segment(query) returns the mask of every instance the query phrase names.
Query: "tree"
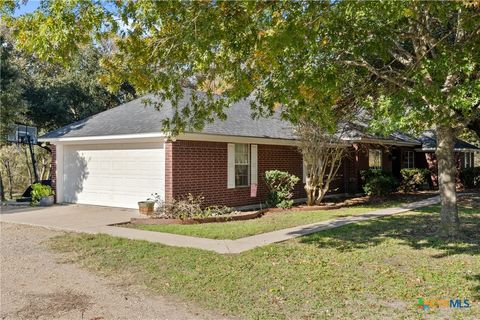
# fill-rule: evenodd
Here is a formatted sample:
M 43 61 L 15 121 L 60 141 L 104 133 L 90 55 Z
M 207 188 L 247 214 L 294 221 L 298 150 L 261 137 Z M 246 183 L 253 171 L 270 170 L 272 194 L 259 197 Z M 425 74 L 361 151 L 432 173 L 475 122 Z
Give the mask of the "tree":
M 347 146 L 341 138 L 343 133 L 342 129 L 333 134 L 310 120 L 302 120 L 296 126 L 295 134 L 299 137 L 300 143 L 300 147 L 307 170 L 305 188 L 307 196 L 307 205 L 319 204 L 323 199 L 330 187 L 331 182 L 336 176 L 341 165 L 347 150 Z
M 68 68 L 57 64 L 47 63 L 28 55 L 22 54 L 22 67 L 28 75 L 28 80 L 25 85 L 23 95 L 28 107 L 26 115 L 29 121 L 37 126 L 41 132 L 49 131 L 114 107 L 135 97 L 135 92 L 126 92 L 119 90 L 113 93 L 109 92 L 104 85 L 100 84 L 97 78 L 100 68 L 99 61 L 102 55 L 96 47 L 86 47 L 81 50 L 78 55 L 71 63 Z
M 480 16 L 477 8 L 471 7 L 459 2 L 394 2 L 386 1 L 381 3 L 367 2 L 340 2 L 332 12 L 335 18 L 331 19 L 328 27 L 329 47 L 339 63 L 362 75 L 366 72 L 378 85 L 375 94 L 368 97 L 374 112 L 377 127 L 421 129 L 435 127 L 437 136 L 437 147 L 436 154 L 438 162 L 439 184 L 442 205 L 440 234 L 444 236 L 456 236 L 459 232 L 459 221 L 456 204 L 455 176 L 456 170 L 453 150 L 455 136 L 464 128 L 472 124 L 472 119 L 478 116 L 478 104 L 480 100 L 480 57 L 478 53 L 480 46 Z
M 362 2 L 341 1 L 327 2 L 145 2 L 115 1 L 106 6 L 102 3 L 78 0 L 68 2 L 46 1 L 40 10 L 15 20 L 16 34 L 25 49 L 34 50 L 40 57 L 65 63 L 83 46 L 104 37 L 113 38 L 119 50 L 103 61 L 104 71 L 102 77 L 114 88 L 126 80 L 141 92 L 152 92 L 161 98 L 173 100 L 176 115 L 164 124 L 167 131 L 175 134 L 189 127 L 198 129 L 215 117 L 225 118 L 223 110 L 234 101 L 250 97 L 255 115 L 267 115 L 282 105 L 283 116 L 294 123 L 308 116 L 331 131 L 334 125 L 332 109 L 343 96 L 345 86 L 352 88 L 355 97 L 370 106 L 374 118 L 373 127 L 381 130 L 436 128 L 438 140 L 437 157 L 439 165 L 440 190 L 442 201 L 440 234 L 454 237 L 459 231 L 454 174 L 453 143 L 456 131 L 470 124 L 479 103 L 479 26 L 478 3 L 462 2 L 398 2 L 394 1 Z M 186 84 L 207 89 L 207 99 L 192 98 L 189 105 L 180 109 L 178 103 Z M 222 97 L 215 97 L 207 85 L 218 81 L 225 84 Z
M 26 108 L 26 104 L 23 98 L 23 85 L 25 80 L 22 72 L 15 63 L 14 50 L 12 44 L 6 40 L 3 30 L 5 27 L 0 25 L 0 30 L 2 33 L 0 36 L 0 52 L 1 56 L 0 65 L 0 116 L 1 120 L 0 125 L 0 141 L 3 140 L 10 130 L 12 125 L 16 123 L 21 122 L 25 119 Z

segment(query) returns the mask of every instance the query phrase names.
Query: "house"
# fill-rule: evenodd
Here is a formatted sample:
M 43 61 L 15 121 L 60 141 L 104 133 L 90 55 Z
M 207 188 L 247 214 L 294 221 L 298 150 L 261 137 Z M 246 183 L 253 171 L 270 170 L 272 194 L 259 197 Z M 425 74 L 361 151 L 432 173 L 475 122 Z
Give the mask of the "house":
M 286 171 L 304 178 L 304 164 L 291 126 L 276 114 L 273 117 L 251 120 L 249 100 L 240 101 L 226 110 L 227 120 L 208 123 L 201 132 L 187 132 L 170 141 L 161 130 L 161 121 L 173 115 L 173 108 L 167 100 L 159 112 L 152 106 L 145 106 L 141 98 L 127 103 L 48 133 L 38 140 L 53 144 L 52 184 L 56 191 L 56 202 L 76 203 L 130 208 L 137 208 L 137 202 L 157 193 L 164 199 L 177 198 L 186 194 L 203 195 L 207 204 L 240 207 L 258 206 L 266 200 L 267 189 L 263 179 L 265 171 L 275 169 Z M 332 186 L 331 194 L 355 194 L 361 192 L 360 171 L 369 168 L 382 168 L 398 176 L 401 168 L 428 167 L 425 154 L 431 154 L 431 144 L 401 134 L 379 137 L 364 133 L 361 128 L 351 127 L 345 140 L 349 143 L 349 155 L 345 158 Z M 294 189 L 295 198 L 305 198 L 302 179 Z M 474 146 L 469 145 L 458 152 L 477 151 Z M 188 92 L 179 105 L 188 103 Z M 471 155 L 465 165 L 474 163 Z M 156 98 L 147 95 L 148 100 Z

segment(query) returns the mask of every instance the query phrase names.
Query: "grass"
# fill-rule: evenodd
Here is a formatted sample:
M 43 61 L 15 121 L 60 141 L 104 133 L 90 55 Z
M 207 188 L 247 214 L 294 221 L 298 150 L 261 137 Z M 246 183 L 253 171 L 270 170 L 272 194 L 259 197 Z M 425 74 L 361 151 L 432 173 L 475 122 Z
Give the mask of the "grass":
M 101 235 L 65 234 L 52 240 L 51 246 L 73 261 L 118 281 L 127 276 L 129 282 L 144 285 L 161 294 L 173 294 L 184 299 L 227 314 L 254 319 L 417 319 L 428 314 L 428 318 L 480 319 L 480 196 L 461 205 L 462 236 L 454 242 L 445 242 L 435 236 L 439 207 L 435 206 L 404 214 L 361 222 L 245 252 L 238 255 L 222 255 L 195 249 L 170 247 L 162 245 Z M 471 309 L 432 308 L 428 311 L 418 310 L 417 299 L 447 299 L 458 298 L 474 301 Z
M 197 224 L 189 225 L 130 225 L 130 227 L 151 231 L 171 233 L 192 236 L 215 239 L 237 239 L 249 236 L 277 230 L 329 220 L 340 217 L 357 215 L 382 208 L 399 205 L 400 201 L 390 201 L 379 204 L 374 204 L 366 206 L 359 206 L 330 210 L 306 211 L 289 211 L 270 214 L 257 219 L 242 221 L 234 221 L 222 223 Z

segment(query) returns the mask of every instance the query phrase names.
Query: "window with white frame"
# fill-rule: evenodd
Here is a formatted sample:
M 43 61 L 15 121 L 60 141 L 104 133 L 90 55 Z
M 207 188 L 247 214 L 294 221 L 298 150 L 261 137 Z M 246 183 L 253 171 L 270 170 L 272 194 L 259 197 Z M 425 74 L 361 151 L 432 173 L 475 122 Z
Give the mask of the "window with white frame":
M 369 168 L 372 169 L 382 169 L 382 150 L 378 149 L 369 149 Z
M 415 156 L 414 151 L 406 151 L 404 154 L 404 163 L 403 167 L 406 168 L 413 168 L 415 167 L 415 163 L 414 162 Z
M 473 167 L 472 154 L 474 153 L 470 152 L 465 152 L 464 155 L 464 168 L 469 168 Z
M 250 159 L 249 144 L 235 144 L 235 186 L 249 186 L 249 171 Z

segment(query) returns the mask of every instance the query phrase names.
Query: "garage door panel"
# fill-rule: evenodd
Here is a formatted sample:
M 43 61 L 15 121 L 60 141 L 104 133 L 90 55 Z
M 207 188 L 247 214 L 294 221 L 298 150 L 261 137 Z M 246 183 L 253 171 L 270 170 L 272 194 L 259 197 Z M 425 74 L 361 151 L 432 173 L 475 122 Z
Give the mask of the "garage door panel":
M 154 192 L 164 196 L 164 143 L 153 143 L 133 144 L 88 145 L 66 146 L 64 150 L 64 198 L 66 202 L 137 208 L 137 202 L 148 197 Z

